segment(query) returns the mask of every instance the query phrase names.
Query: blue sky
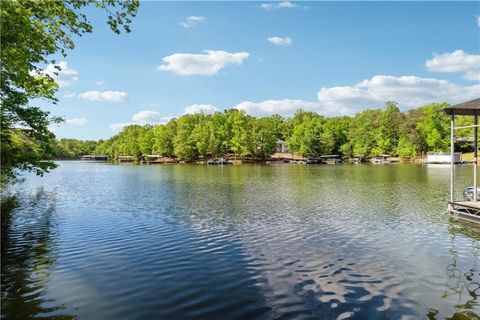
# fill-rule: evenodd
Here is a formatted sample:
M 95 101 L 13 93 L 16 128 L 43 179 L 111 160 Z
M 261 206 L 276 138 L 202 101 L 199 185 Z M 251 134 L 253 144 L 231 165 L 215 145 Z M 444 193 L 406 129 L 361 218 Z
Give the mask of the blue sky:
M 209 112 L 235 107 L 257 116 L 278 113 L 287 117 L 300 107 L 329 116 L 354 114 L 364 109 L 382 107 L 387 100 L 397 100 L 403 110 L 437 101 L 455 103 L 480 96 L 479 72 L 480 64 L 480 2 L 285 2 L 142 2 L 130 34 L 114 35 L 105 23 L 105 14 L 98 10 L 88 10 L 95 32 L 76 39 L 76 48 L 61 59 L 62 73 L 56 78 L 61 86 L 58 95 L 60 102 L 56 107 L 43 103 L 44 108 L 67 119 L 67 123 L 53 129 L 58 138 L 98 139 L 110 137 L 128 123 L 162 123 L 186 112 Z

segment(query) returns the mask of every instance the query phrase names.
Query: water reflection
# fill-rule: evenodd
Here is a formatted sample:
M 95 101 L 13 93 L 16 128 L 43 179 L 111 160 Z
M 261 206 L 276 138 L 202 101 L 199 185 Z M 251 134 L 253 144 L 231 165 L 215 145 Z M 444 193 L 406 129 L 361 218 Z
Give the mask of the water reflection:
M 479 229 L 449 220 L 442 213 L 448 193 L 448 176 L 444 180 L 437 168 L 411 165 L 311 166 L 117 166 L 67 162 L 42 179 L 32 178 L 27 181 L 21 207 L 2 224 L 2 242 L 7 243 L 2 249 L 2 291 L 3 316 L 11 319 L 17 310 L 22 310 L 21 318 L 40 316 L 66 318 L 70 314 L 87 319 L 327 319 L 456 319 L 475 316 L 479 309 Z M 456 174 L 470 175 L 469 168 L 460 167 Z M 41 190 L 36 196 L 30 196 L 32 190 Z
M 445 298 L 452 296 L 456 298 L 457 302 L 454 307 L 455 311 L 451 317 L 446 319 L 476 319 L 480 319 L 480 316 L 476 313 L 480 307 L 480 303 L 479 299 L 480 293 L 480 271 L 479 267 L 480 249 L 480 231 L 477 226 L 465 222 L 453 221 L 448 225 L 451 246 L 449 250 L 451 257 L 451 263 L 447 265 L 446 270 L 447 279 L 446 284 L 446 289 L 441 298 Z M 429 319 L 437 319 L 437 315 L 438 311 L 433 309 L 427 315 Z M 465 253 L 467 253 L 469 258 L 465 260 Z
M 74 319 L 76 317 L 62 314 L 63 305 L 59 305 L 54 300 L 47 298 L 47 289 L 49 282 L 49 278 L 55 263 L 56 237 L 56 224 L 54 212 L 55 197 L 51 194 L 41 190 L 32 196 L 27 197 L 20 195 L 18 201 L 16 197 L 5 198 L 2 203 L 1 218 L 1 299 L 2 303 L 1 314 L 4 319 L 28 319 L 39 317 L 46 319 Z

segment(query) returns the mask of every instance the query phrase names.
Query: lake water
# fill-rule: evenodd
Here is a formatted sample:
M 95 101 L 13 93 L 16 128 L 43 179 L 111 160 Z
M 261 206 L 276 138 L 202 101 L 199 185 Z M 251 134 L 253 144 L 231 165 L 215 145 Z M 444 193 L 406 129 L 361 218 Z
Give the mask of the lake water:
M 10 213 L 2 212 L 2 318 L 23 319 L 42 317 L 56 319 L 434 319 L 451 318 L 455 313 L 466 312 L 475 320 L 480 312 L 480 227 L 456 221 L 443 214 L 449 194 L 449 166 L 393 165 L 270 165 L 215 166 L 195 165 L 159 165 L 153 166 L 117 165 L 81 162 L 59 162 L 59 168 L 42 178 L 30 176 L 16 187 L 18 207 Z M 459 181 L 458 190 L 470 184 L 472 166 L 457 166 L 457 176 L 469 180 Z

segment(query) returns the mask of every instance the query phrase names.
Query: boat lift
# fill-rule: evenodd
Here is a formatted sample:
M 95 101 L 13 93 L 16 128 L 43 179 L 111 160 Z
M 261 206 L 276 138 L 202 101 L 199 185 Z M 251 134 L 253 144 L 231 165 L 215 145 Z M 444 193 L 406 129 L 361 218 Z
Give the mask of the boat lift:
M 467 220 L 471 222 L 480 223 L 480 205 L 477 180 L 477 169 L 478 133 L 478 116 L 480 113 L 480 98 L 442 109 L 450 117 L 450 152 L 451 156 L 450 165 L 450 199 L 448 203 L 448 207 L 447 212 L 455 215 L 461 219 Z M 464 199 L 460 201 L 455 199 L 454 194 L 454 180 L 455 164 L 454 141 L 454 131 L 460 129 L 464 129 L 467 128 L 473 128 L 474 134 L 473 147 L 474 145 L 473 166 L 473 188 L 466 188 L 464 191 Z M 460 115 L 465 116 L 474 116 L 474 125 L 455 127 L 455 117 Z

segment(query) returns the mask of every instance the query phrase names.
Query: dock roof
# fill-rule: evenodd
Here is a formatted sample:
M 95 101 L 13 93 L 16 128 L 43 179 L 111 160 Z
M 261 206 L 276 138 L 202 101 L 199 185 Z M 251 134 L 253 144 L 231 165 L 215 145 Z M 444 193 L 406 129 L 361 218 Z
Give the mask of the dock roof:
M 340 157 L 340 155 L 322 155 L 319 157 L 324 158 L 333 158 Z
M 443 109 L 442 111 L 443 111 L 448 115 L 480 115 L 480 98 L 478 98 L 473 100 L 465 102 L 452 106 Z

